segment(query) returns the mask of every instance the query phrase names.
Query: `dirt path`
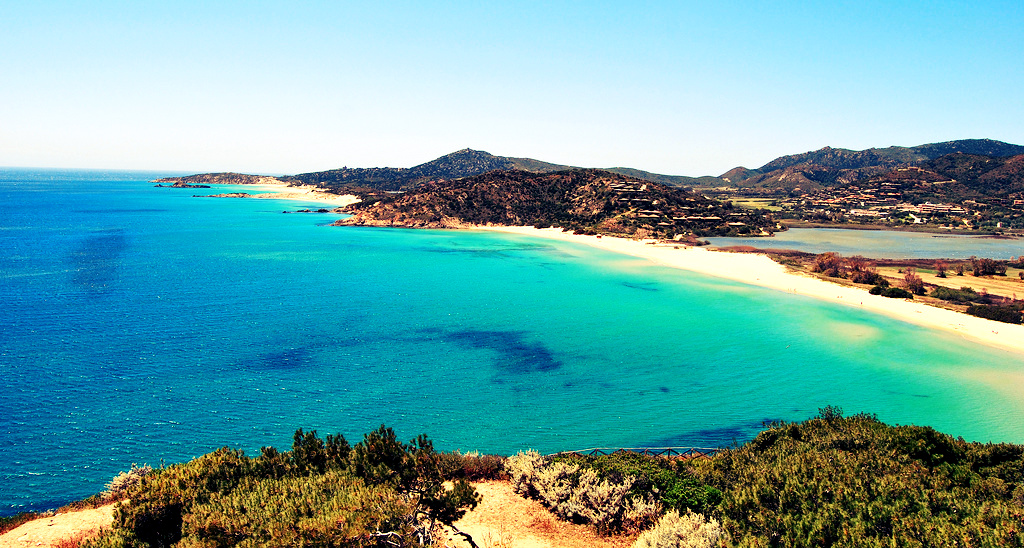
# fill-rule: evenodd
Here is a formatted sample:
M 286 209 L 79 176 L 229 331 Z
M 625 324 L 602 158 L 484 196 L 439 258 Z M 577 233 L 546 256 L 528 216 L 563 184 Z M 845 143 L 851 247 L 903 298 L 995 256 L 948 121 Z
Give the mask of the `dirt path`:
M 628 548 L 636 538 L 631 536 L 601 537 L 589 527 L 559 521 L 538 502 L 524 499 L 514 493 L 509 482 L 490 481 L 473 484 L 483 497 L 483 503 L 455 524 L 459 529 L 471 535 L 480 548 Z M 64 513 L 38 519 L 24 524 L 0 536 L 0 548 L 56 547 L 60 541 L 74 538 L 79 539 L 90 536 L 112 523 L 113 503 L 97 508 Z M 468 543 L 453 534 L 447 545 L 468 548 Z
M 0 548 L 45 547 L 56 547 L 60 541 L 74 538 L 79 539 L 92 535 L 98 532 L 100 528 L 110 526 L 112 522 L 113 503 L 96 508 L 69 512 L 46 517 L 25 523 L 18 527 L 0 536 Z
M 458 529 L 471 535 L 479 548 L 628 548 L 636 538 L 631 536 L 601 537 L 589 527 L 559 521 L 538 502 L 524 499 L 514 493 L 509 482 L 490 481 L 472 484 L 483 497 L 483 501 L 474 511 L 470 512 L 455 524 Z M 449 546 L 468 547 L 468 543 L 456 536 L 448 541 Z

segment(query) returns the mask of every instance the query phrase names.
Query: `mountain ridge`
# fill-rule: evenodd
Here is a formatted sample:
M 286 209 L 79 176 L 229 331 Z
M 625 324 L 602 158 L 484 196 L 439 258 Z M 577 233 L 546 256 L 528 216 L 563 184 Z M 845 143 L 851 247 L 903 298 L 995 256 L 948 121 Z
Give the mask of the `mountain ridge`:
M 848 184 L 882 175 L 896 168 L 915 166 L 951 154 L 969 154 L 997 158 L 1001 158 L 1024 154 L 1024 146 L 1016 145 L 990 139 L 967 139 L 905 147 L 895 146 L 884 148 L 871 148 L 859 151 L 839 148 L 826 147 L 813 151 L 779 157 L 756 169 L 735 168 L 718 177 L 739 189 L 756 189 L 786 191 L 801 190 L 817 190 L 827 187 Z
M 756 169 L 736 167 L 718 176 L 701 176 L 665 175 L 628 167 L 592 168 L 680 188 L 706 188 L 731 187 L 738 190 L 771 193 L 815 190 L 848 184 L 885 175 L 895 169 L 923 164 L 949 154 L 970 154 L 996 158 L 1004 158 L 1024 153 L 1024 146 L 988 139 L 966 139 L 906 147 L 898 146 L 865 149 L 859 151 L 828 146 L 812 151 L 778 157 Z M 382 193 L 407 191 L 427 183 L 471 177 L 495 170 L 518 170 L 534 173 L 548 173 L 582 168 L 527 158 L 496 156 L 484 151 L 465 148 L 409 168 L 376 167 L 372 168 L 343 168 L 275 177 L 229 173 L 203 174 L 157 180 L 162 183 L 208 184 L 213 183 L 228 184 L 285 183 L 295 185 L 312 185 L 342 194 L 378 195 Z

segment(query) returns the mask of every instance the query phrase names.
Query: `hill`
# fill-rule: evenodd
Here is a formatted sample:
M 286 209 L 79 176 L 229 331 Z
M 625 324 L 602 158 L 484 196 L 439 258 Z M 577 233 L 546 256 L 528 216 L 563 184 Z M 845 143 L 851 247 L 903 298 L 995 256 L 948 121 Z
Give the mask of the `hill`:
M 179 186 L 205 184 L 273 184 L 312 185 L 337 193 L 375 194 L 409 190 L 423 183 L 469 177 L 495 170 L 518 170 L 536 173 L 548 173 L 570 169 L 573 167 L 527 158 L 496 156 L 486 152 L 467 148 L 446 155 L 431 161 L 409 168 L 376 167 L 372 168 L 343 168 L 278 177 L 229 173 L 211 173 L 161 179 L 152 182 L 163 183 L 175 183 Z M 676 187 L 705 186 L 717 186 L 720 182 L 717 177 L 695 177 L 664 175 L 626 167 L 614 167 L 605 170 L 612 172 Z
M 900 167 L 915 166 L 951 154 L 981 155 L 991 157 L 1003 157 L 1024 154 L 1024 146 L 1016 145 L 988 139 L 970 139 L 920 145 L 915 147 L 901 147 L 875 148 L 859 151 L 826 147 L 815 151 L 780 157 L 755 170 L 736 168 L 722 175 L 721 179 L 728 179 L 731 184 L 743 188 L 792 191 L 798 188 L 805 191 L 853 183 L 868 178 L 880 176 Z
M 869 179 L 868 184 L 884 183 L 902 192 L 904 199 L 949 203 L 961 203 L 967 200 L 988 200 L 994 203 L 1004 202 L 1009 203 L 1013 200 L 1024 198 L 1024 154 L 1007 157 L 995 157 L 958 152 L 920 163 L 915 166 L 897 169 Z
M 376 202 L 366 201 L 349 207 L 352 217 L 338 224 L 435 228 L 493 224 L 517 226 L 555 226 L 587 232 L 668 238 L 687 235 L 754 234 L 771 231 L 776 225 L 767 212 L 734 210 L 731 203 L 724 203 L 682 190 L 603 170 L 589 169 L 574 169 L 552 173 L 536 173 L 519 170 L 501 170 L 463 179 L 425 184 L 403 194 L 389 196 Z
M 653 173 L 638 169 L 623 167 L 604 168 L 603 170 L 666 185 L 683 188 L 699 186 L 717 186 L 721 183 L 721 179 L 717 177 L 706 176 L 698 177 L 665 175 Z
M 199 174 L 182 177 L 173 177 L 158 179 L 151 182 L 160 183 L 169 183 L 180 186 L 191 185 L 232 184 L 282 184 L 282 180 L 276 177 L 261 175 L 253 175 L 228 172 L 216 173 Z
M 495 156 L 488 153 L 467 148 L 410 168 L 345 168 L 319 172 L 305 173 L 283 178 L 287 182 L 299 184 L 309 184 L 329 189 L 336 192 L 367 191 L 399 191 L 412 189 L 423 183 L 468 177 L 496 170 L 519 170 L 541 173 L 563 170 L 569 167 L 530 159 Z

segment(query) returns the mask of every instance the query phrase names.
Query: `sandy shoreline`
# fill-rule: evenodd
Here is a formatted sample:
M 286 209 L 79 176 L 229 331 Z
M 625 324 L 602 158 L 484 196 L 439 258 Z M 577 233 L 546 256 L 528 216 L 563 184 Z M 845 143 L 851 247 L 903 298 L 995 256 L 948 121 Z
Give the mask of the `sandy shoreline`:
M 257 194 L 251 194 L 249 198 L 266 199 L 276 199 L 317 202 L 336 207 L 342 207 L 356 203 L 360 201 L 358 197 L 350 194 L 342 195 L 331 193 L 309 185 L 299 186 L 291 186 L 284 184 L 260 184 L 246 186 L 264 192 Z
M 996 348 L 1024 354 L 1024 326 L 997 322 L 927 305 L 919 302 L 871 295 L 866 290 L 834 284 L 815 278 L 792 273 L 765 255 L 719 252 L 697 247 L 653 245 L 623 238 L 574 235 L 557 228 L 541 229 L 526 227 L 481 226 L 477 229 L 503 232 L 580 243 L 618 253 L 644 258 L 663 265 L 794 294 L 807 296 L 867 310 L 921 326 L 953 332 L 967 339 Z

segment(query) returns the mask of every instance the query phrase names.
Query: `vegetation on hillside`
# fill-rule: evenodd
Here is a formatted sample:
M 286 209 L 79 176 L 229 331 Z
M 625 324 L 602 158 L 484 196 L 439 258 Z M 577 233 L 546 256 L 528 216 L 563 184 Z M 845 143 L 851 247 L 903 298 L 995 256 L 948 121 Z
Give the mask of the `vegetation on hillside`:
M 709 199 L 697 194 L 600 170 L 572 170 L 542 174 L 513 170 L 503 170 L 459 180 L 438 182 L 374 202 L 366 201 L 349 207 L 352 217 L 337 224 L 441 228 L 491 224 L 517 226 L 559 227 L 584 233 L 612 234 L 645 238 L 768 233 L 776 227 L 767 211 L 738 210 L 730 204 Z
M 84 543 L 82 547 L 265 546 L 418 546 L 431 543 L 440 526 L 451 524 L 479 502 L 479 497 L 465 479 L 465 468 L 480 470 L 480 458 L 437 453 L 425 435 L 406 443 L 399 442 L 392 430 L 382 426 L 351 448 L 343 436 L 318 437 L 315 432 L 296 431 L 291 451 L 280 452 L 268 446 L 255 459 L 227 447 L 182 464 L 134 474 L 111 483 L 124 502 L 116 507 L 114 528 Z
M 920 426 L 888 426 L 867 413 L 844 417 L 840 409 L 826 406 L 816 417 L 800 423 L 771 422 L 754 440 L 707 457 L 681 458 L 623 452 L 594 456 L 571 454 L 543 456 L 531 451 L 507 458 L 436 452 L 425 435 L 403 444 L 383 425 L 351 448 L 341 435 L 320 439 L 315 432 L 296 431 L 291 451 L 281 452 L 266 447 L 255 459 L 225 448 L 179 465 L 157 469 L 137 468 L 116 477 L 105 496 L 125 501 L 116 508 L 113 528 L 78 545 L 91 548 L 127 547 L 330 546 L 375 547 L 423 546 L 437 542 L 440 524 L 450 525 L 481 500 L 465 479 L 497 478 L 505 471 L 517 493 L 537 499 L 561 519 L 588 524 L 605 533 L 640 532 L 636 548 L 665 548 L 681 546 L 774 547 L 835 546 L 923 547 L 927 546 L 1024 547 L 1024 445 L 972 443 Z
M 289 182 L 297 184 L 310 184 L 339 193 L 358 192 L 363 194 L 378 195 L 383 191 L 400 191 L 411 190 L 422 184 L 474 176 L 498 169 L 517 169 L 532 172 L 544 173 L 568 169 L 568 167 L 530 159 L 495 156 L 483 151 L 464 149 L 410 168 L 345 168 L 300 174 L 282 178 Z
M 758 188 L 791 190 L 797 187 L 807 190 L 850 183 L 889 172 L 899 167 L 919 165 L 949 155 L 976 155 L 988 157 L 1006 157 L 1024 154 L 1024 146 L 1016 145 L 988 139 L 968 139 L 908 147 L 873 148 L 857 151 L 839 148 L 825 147 L 815 151 L 778 157 L 757 169 L 736 168 L 722 175 L 734 186 L 745 188 Z
M 570 462 L 554 457 L 521 454 L 508 460 L 516 490 L 541 500 L 556 513 L 581 522 L 580 500 L 597 501 L 597 516 L 629 516 L 639 497 L 672 510 L 665 526 L 687 531 L 689 544 L 680 542 L 680 535 L 647 535 L 636 546 L 721 545 L 743 547 L 867 546 L 919 547 L 923 546 L 1024 547 L 1024 445 L 969 443 L 926 427 L 886 425 L 866 413 L 844 418 L 840 409 L 827 406 L 816 417 L 802 423 L 772 423 L 751 442 L 707 458 L 684 460 L 621 454 L 592 457 Z M 595 496 L 610 489 L 588 476 L 618 487 L 619 498 Z M 635 522 L 622 519 L 600 522 L 627 528 Z M 646 490 L 630 491 L 644 477 L 648 478 Z M 683 525 L 678 516 L 693 516 Z M 665 485 L 685 486 L 679 490 Z
M 173 177 L 158 179 L 151 182 L 164 183 L 171 183 L 175 186 L 191 187 L 197 185 L 224 184 L 242 185 L 243 184 L 282 184 L 282 180 L 273 176 L 241 174 L 230 172 L 223 173 L 213 173 L 199 174 L 182 177 Z

